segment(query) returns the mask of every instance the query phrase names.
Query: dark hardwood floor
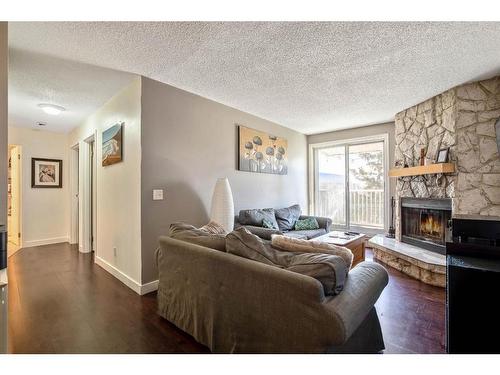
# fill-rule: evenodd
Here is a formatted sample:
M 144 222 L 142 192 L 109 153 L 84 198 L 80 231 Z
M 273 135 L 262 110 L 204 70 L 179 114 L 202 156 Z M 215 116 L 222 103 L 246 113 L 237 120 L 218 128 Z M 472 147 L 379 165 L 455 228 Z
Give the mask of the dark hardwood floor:
M 139 296 L 108 273 L 93 263 L 92 255 L 79 253 L 76 248 L 66 244 L 58 244 L 22 249 L 9 259 L 9 351 L 13 353 L 207 353 L 207 348 L 197 343 L 189 336 L 156 314 L 156 293 Z M 390 270 L 390 282 L 377 303 L 387 349 L 385 353 L 444 353 L 444 290 L 426 285 L 414 280 L 395 270 Z
M 377 310 L 381 324 L 386 348 L 385 353 L 416 353 L 425 354 L 436 353 L 445 353 L 445 289 L 425 284 L 406 275 L 399 271 L 384 265 L 389 274 L 389 283 L 382 293 L 376 304 Z M 366 250 L 366 260 L 373 260 L 373 254 L 370 248 Z
M 206 348 L 156 314 L 156 294 L 152 293 L 141 297 L 100 267 L 94 264 L 92 255 L 79 253 L 75 247 L 67 244 L 59 244 L 21 249 L 9 259 L 8 267 L 9 285 L 9 351 L 13 353 L 192 353 L 209 352 Z

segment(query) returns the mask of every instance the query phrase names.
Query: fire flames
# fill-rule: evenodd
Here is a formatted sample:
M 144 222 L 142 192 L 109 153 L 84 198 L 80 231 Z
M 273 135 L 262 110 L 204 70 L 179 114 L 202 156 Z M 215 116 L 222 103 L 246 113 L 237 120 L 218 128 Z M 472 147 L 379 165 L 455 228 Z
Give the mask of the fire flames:
M 421 213 L 421 220 L 420 227 L 421 235 L 425 236 L 440 237 L 442 236 L 442 222 L 439 217 L 429 213 Z

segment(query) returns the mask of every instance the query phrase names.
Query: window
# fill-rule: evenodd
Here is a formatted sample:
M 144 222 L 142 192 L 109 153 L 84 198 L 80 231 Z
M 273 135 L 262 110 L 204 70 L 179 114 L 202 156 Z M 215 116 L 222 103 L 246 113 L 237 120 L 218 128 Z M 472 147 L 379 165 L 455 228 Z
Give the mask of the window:
M 384 230 L 386 221 L 387 181 L 386 149 L 388 141 L 387 135 L 345 141 L 311 145 L 311 175 L 310 184 L 312 211 L 315 215 L 329 217 L 337 229 L 344 229 L 362 231 L 366 233 L 380 232 Z

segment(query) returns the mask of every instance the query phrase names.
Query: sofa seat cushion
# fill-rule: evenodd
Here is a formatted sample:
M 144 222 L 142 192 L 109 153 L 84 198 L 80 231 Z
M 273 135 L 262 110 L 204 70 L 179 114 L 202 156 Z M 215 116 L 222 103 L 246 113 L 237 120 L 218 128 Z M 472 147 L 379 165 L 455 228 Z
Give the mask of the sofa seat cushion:
M 226 243 L 224 234 L 213 234 L 209 233 L 205 230 L 197 228 L 191 225 L 184 223 L 178 222 L 170 225 L 169 237 L 180 240 L 202 246 L 221 251 L 225 251 L 225 247 Z
M 318 228 L 320 229 L 308 230 L 297 230 L 284 233 L 284 235 L 289 237 L 296 238 L 300 238 L 309 240 L 322 235 L 326 234 L 326 230 L 323 228 Z
M 276 209 L 275 212 L 276 220 L 280 230 L 283 231 L 288 231 L 293 230 L 296 222 L 301 215 L 301 210 L 300 205 L 296 204 L 298 205 L 293 205 L 287 208 Z
M 314 278 L 320 282 L 323 287 L 325 295 L 335 295 L 341 292 L 343 288 L 347 273 L 345 263 L 341 257 L 328 254 L 298 253 L 282 251 L 274 249 L 268 241 L 264 241 L 241 226 L 226 236 L 226 252 L 232 254 L 297 273 L 303 274 Z
M 254 209 L 240 210 L 238 220 L 241 225 L 248 225 L 262 227 L 265 220 L 268 228 L 271 229 L 278 229 L 278 224 L 276 220 L 275 214 L 275 210 L 272 208 L 267 208 L 263 209 Z M 272 226 L 272 228 L 268 227 Z

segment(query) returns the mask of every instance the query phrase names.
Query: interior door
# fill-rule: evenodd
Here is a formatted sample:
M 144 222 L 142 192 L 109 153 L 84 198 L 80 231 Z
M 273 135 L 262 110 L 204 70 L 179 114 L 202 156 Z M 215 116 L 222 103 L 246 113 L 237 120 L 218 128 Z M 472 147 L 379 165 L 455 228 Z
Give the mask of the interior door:
M 11 166 L 11 213 L 10 228 L 8 228 L 9 234 L 9 241 L 15 245 L 20 247 L 20 238 L 21 234 L 20 225 L 20 176 L 20 159 L 21 155 L 19 146 L 15 146 L 10 150 Z

